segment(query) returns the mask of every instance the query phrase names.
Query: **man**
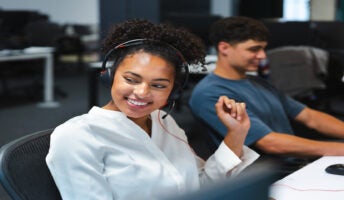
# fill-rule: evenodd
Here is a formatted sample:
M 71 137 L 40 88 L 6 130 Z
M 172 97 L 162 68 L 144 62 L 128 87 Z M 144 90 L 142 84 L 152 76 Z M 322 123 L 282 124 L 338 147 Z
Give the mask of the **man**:
M 284 155 L 300 157 L 307 157 L 311 158 L 328 155 L 344 155 L 344 143 L 338 142 L 320 141 L 308 139 L 296 136 L 294 134 L 289 120 L 295 120 L 318 132 L 327 136 L 344 139 L 344 123 L 334 117 L 322 112 L 312 109 L 301 103 L 283 94 L 263 79 L 256 76 L 248 76 L 247 72 L 256 72 L 260 62 L 266 58 L 265 49 L 267 45 L 267 39 L 269 34 L 267 29 L 260 21 L 245 17 L 228 17 L 220 20 L 214 23 L 210 30 L 210 39 L 216 48 L 218 57 L 215 69 L 197 84 L 193 91 L 189 104 L 194 115 L 207 124 L 213 131 L 211 136 L 216 142 L 220 140 L 226 132 L 224 127 L 216 115 L 214 105 L 219 96 L 225 95 L 232 99 L 246 103 L 248 112 L 251 122 L 251 127 L 244 143 L 253 147 L 269 155 Z

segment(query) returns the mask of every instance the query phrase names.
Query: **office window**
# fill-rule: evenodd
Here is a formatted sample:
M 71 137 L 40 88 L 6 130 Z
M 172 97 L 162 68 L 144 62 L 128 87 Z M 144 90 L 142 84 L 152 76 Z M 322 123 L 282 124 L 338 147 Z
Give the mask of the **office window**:
M 284 0 L 283 3 L 283 20 L 288 21 L 308 21 L 310 18 L 310 0 Z

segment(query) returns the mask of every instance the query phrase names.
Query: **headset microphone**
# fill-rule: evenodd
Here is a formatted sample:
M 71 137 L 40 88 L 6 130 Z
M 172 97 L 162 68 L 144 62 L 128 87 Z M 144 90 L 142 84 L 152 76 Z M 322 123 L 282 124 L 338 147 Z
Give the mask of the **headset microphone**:
M 172 102 L 168 104 L 168 109 L 167 113 L 162 116 L 162 119 L 165 119 L 171 112 L 175 105 L 175 101 L 172 101 Z

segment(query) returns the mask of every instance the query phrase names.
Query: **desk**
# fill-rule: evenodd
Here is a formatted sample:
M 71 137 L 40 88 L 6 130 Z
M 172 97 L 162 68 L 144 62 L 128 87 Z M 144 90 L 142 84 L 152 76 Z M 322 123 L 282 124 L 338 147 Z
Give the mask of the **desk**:
M 325 168 L 331 164 L 344 163 L 344 156 L 325 156 L 309 164 L 297 171 L 276 182 L 270 186 L 270 196 L 277 200 L 300 200 L 298 199 L 307 200 L 344 200 L 344 176 L 338 175 L 329 174 L 325 172 Z
M 50 47 L 30 47 L 22 50 L 2 50 L 0 54 L 0 62 L 6 62 L 24 60 L 43 59 L 45 60 L 44 69 L 44 76 L 43 80 L 44 86 L 44 97 L 43 102 L 39 103 L 38 106 L 41 107 L 56 107 L 60 104 L 54 101 L 54 95 L 53 91 L 54 81 L 54 76 L 53 53 L 54 49 Z

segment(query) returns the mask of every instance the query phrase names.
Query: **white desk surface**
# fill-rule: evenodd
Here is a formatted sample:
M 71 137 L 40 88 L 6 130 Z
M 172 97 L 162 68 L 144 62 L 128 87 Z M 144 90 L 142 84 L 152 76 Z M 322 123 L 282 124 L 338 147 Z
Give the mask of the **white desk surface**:
M 39 55 L 36 57 L 43 57 L 40 55 L 49 55 L 53 53 L 54 52 L 54 48 L 52 47 L 29 47 L 21 50 L 17 50 L 7 49 L 0 50 L 0 61 L 7 61 L 25 59 L 31 58 L 34 59 L 36 58 L 35 55 Z
M 299 170 L 272 184 L 270 188 L 270 196 L 277 200 L 300 200 L 298 199 L 307 200 L 344 200 L 344 176 L 340 175 L 335 175 L 325 172 L 325 168 L 331 164 L 344 163 L 344 156 L 325 156 L 307 165 Z

